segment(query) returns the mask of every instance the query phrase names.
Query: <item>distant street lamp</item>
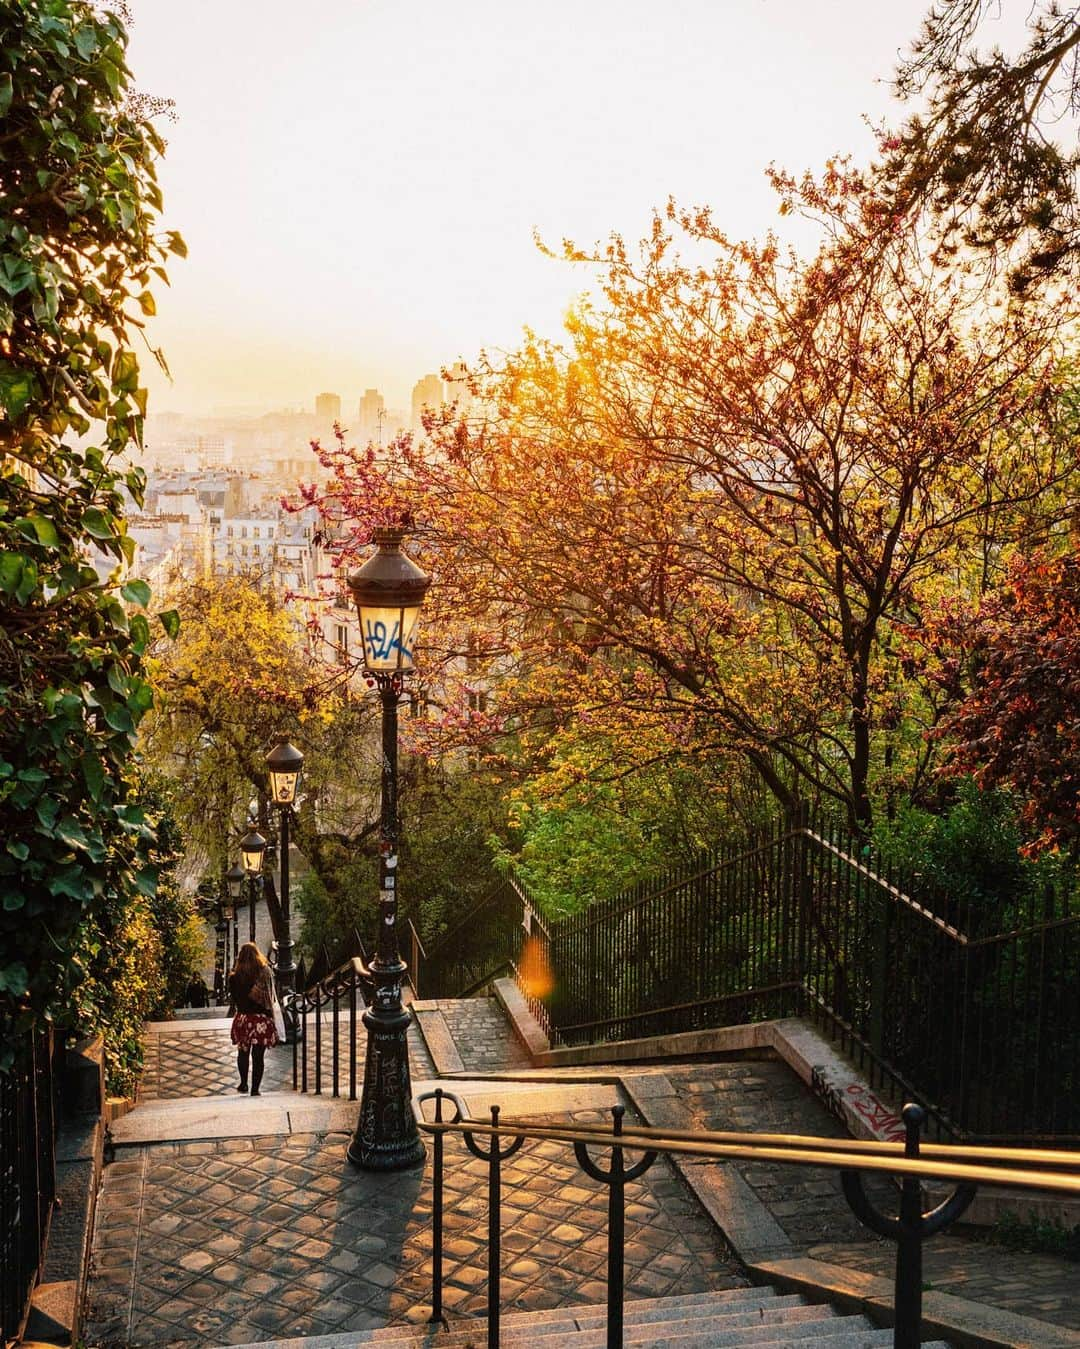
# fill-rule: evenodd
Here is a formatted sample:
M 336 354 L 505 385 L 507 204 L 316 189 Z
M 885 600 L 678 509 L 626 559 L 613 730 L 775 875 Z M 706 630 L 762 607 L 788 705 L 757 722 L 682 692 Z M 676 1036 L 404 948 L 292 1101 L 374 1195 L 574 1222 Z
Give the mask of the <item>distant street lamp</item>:
M 230 897 L 234 907 L 239 904 L 244 894 L 245 871 L 235 863 L 226 874 L 226 881 Z M 250 892 L 248 897 L 250 940 L 254 941 L 255 925 L 254 906 Z
M 276 971 L 280 992 L 285 996 L 295 990 L 295 968 L 291 938 L 289 880 L 289 825 L 305 755 L 288 741 L 287 735 L 279 734 L 277 745 L 266 757 L 272 799 L 279 809 L 280 827 L 280 901 L 283 930 L 279 938 L 278 962 Z
M 244 872 L 248 877 L 261 875 L 262 861 L 267 845 L 266 839 L 251 826 L 245 836 L 240 841 L 241 863 Z
M 366 1064 L 358 1123 L 346 1156 L 358 1168 L 375 1171 L 403 1169 L 423 1163 L 424 1151 L 412 1110 L 407 1038 L 411 1015 L 402 1005 L 401 988 L 406 967 L 399 953 L 396 927 L 398 878 L 397 711 L 405 675 L 414 668 L 412 646 L 420 608 L 431 579 L 401 551 L 403 529 L 379 529 L 373 535 L 378 551 L 347 580 L 359 615 L 366 673 L 379 689 L 382 718 L 382 759 L 379 858 L 379 922 L 376 954 L 370 966 L 375 986 L 372 1004 L 362 1015 L 367 1034 Z
M 227 1000 L 228 950 L 228 922 L 223 901 L 219 898 L 215 903 L 216 914 L 215 929 L 216 942 L 215 947 L 214 995 L 216 1005 L 223 1005 Z

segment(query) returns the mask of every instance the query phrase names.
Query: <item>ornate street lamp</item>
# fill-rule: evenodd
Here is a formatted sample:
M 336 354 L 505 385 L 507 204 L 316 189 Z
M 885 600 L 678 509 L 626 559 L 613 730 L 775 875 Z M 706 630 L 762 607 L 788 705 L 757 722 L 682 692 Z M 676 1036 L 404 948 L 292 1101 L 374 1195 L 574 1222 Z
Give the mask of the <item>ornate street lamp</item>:
M 261 874 L 263 856 L 267 846 L 266 840 L 252 825 L 245 836 L 240 840 L 241 862 L 244 873 L 248 876 L 257 876 Z
M 398 879 L 397 712 L 405 675 L 413 669 L 413 641 L 420 608 L 431 579 L 400 550 L 404 529 L 378 529 L 373 537 L 378 552 L 347 579 L 359 614 L 366 674 L 379 689 L 382 717 L 382 761 L 379 860 L 380 893 L 377 950 L 370 967 L 375 986 L 372 1004 L 362 1015 L 368 1038 L 359 1120 L 346 1156 L 358 1168 L 376 1171 L 403 1169 L 423 1163 L 424 1150 L 412 1111 L 407 1036 L 411 1015 L 402 1005 L 401 988 L 406 967 L 399 953 L 396 928 Z
M 276 973 L 281 993 L 285 995 L 292 993 L 295 987 L 295 973 L 291 937 L 289 883 L 289 825 L 305 755 L 289 742 L 286 734 L 279 734 L 277 744 L 266 757 L 272 799 L 279 810 L 280 824 L 280 901 L 283 931 L 280 935 Z

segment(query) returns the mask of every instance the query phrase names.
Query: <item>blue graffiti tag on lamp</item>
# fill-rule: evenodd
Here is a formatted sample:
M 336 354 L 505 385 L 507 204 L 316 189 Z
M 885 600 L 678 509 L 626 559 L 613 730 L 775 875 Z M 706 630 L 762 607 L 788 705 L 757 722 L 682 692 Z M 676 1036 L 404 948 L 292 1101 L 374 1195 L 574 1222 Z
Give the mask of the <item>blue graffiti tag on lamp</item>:
M 349 577 L 348 583 L 357 607 L 364 650 L 364 668 L 374 674 L 411 670 L 413 666 L 413 642 L 421 604 L 431 580 L 400 548 L 405 531 L 391 527 L 374 530 L 373 539 L 378 551 L 360 568 Z

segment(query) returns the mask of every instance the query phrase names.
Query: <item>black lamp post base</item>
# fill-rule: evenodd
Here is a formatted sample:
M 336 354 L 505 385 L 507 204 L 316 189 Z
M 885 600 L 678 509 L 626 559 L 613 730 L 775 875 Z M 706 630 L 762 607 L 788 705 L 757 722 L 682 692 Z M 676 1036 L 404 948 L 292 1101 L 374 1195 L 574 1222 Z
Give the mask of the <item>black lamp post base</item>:
M 412 1110 L 410 1077 L 406 1034 L 411 1020 L 409 1012 L 400 1006 L 396 1008 L 368 1008 L 362 1017 L 367 1033 L 365 1072 L 358 1123 L 346 1155 L 349 1162 L 361 1170 L 374 1171 L 406 1170 L 422 1165 L 426 1154 Z

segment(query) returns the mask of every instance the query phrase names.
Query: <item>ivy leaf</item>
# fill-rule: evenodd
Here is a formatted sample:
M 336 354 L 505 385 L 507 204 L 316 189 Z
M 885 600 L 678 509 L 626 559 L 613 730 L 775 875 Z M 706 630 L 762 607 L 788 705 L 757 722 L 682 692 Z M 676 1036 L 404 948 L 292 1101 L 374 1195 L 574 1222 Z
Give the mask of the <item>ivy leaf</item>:
M 119 351 L 113 364 L 112 379 L 115 388 L 124 393 L 134 392 L 138 386 L 138 363 L 134 353 L 127 351 Z
M 59 548 L 61 540 L 53 522 L 46 517 L 37 513 L 33 513 L 27 518 L 32 526 L 39 542 L 44 546 L 50 548 Z
M 121 597 L 129 603 L 136 604 L 145 608 L 149 603 L 151 596 L 150 586 L 144 580 L 130 580 L 121 589 Z
M 65 896 L 84 904 L 93 897 L 94 887 L 80 864 L 69 864 L 53 870 L 45 883 L 49 893 L 55 896 Z
M 114 704 L 104 710 L 105 722 L 115 731 L 121 733 L 131 733 L 134 729 L 134 723 L 128 708 L 121 704 Z
M 80 764 L 85 782 L 91 797 L 96 802 L 100 802 L 103 796 L 105 781 L 105 772 L 100 759 L 95 754 L 85 753 L 80 757 Z
M 96 35 L 90 25 L 82 25 L 75 32 L 75 47 L 83 61 L 89 61 L 97 50 L 98 46 Z
M 130 617 L 130 631 L 133 647 L 136 653 L 140 654 L 144 652 L 149 643 L 149 625 L 145 616 L 139 612 Z
M 0 967 L 0 991 L 6 992 L 14 997 L 22 997 L 28 990 L 28 974 L 27 967 L 22 962 L 14 962 L 5 966 Z
M 0 288 L 13 297 L 19 294 L 32 284 L 34 277 L 33 269 L 26 259 L 13 254 L 2 254 L 0 258 Z
M 18 554 L 7 552 L 0 554 L 0 593 L 13 594 L 17 589 L 23 574 L 24 558 Z
M 33 393 L 33 383 L 28 373 L 16 369 L 5 362 L 0 362 L 0 404 L 12 419 L 19 417 L 26 407 Z
M 158 615 L 164 630 L 168 637 L 174 640 L 179 636 L 181 622 L 180 616 L 177 610 L 164 611 Z
M 114 521 L 112 516 L 107 514 L 95 507 L 89 507 L 83 513 L 81 524 L 83 529 L 95 539 L 111 539 L 115 536 Z
M 26 843 L 20 840 L 9 840 L 6 846 L 7 852 L 20 861 L 25 861 L 29 855 L 29 848 Z
M 139 892 L 146 897 L 151 898 L 156 895 L 158 884 L 158 869 L 154 867 L 145 867 L 136 874 L 136 886 Z
M 54 827 L 55 835 L 59 838 L 69 847 L 85 850 L 87 845 L 87 837 L 81 825 L 73 817 L 63 816 Z

